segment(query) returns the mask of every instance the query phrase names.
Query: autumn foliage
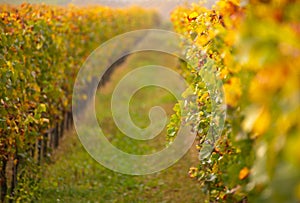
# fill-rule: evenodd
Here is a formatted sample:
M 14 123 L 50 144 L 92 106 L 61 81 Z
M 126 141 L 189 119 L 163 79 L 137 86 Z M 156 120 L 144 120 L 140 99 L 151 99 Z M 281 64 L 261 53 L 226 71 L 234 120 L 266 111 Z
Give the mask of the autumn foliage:
M 8 188 L 6 182 L 12 178 L 6 177 L 5 169 L 12 170 L 7 166 L 8 160 L 13 162 L 13 170 L 19 169 L 19 174 L 13 178 L 13 188 L 18 181 L 18 188 L 10 192 L 17 201 L 28 201 L 34 192 L 33 176 L 37 171 L 37 155 L 38 141 L 45 139 L 43 135 L 56 126 L 64 117 L 65 112 L 71 111 L 71 98 L 73 85 L 77 72 L 88 55 L 98 46 L 105 41 L 119 34 L 133 30 L 153 27 L 157 22 L 158 18 L 153 11 L 146 11 L 136 7 L 125 9 L 113 9 L 106 7 L 88 7 L 84 8 L 72 6 L 66 7 L 59 7 L 53 6 L 23 4 L 19 6 L 1 5 L 0 10 L 0 117 L 0 150 L 1 194 L 2 200 Z
M 202 159 L 197 167 L 192 167 L 189 174 L 203 186 L 205 194 L 209 196 L 209 202 L 237 202 L 241 201 L 258 202 L 298 202 L 300 198 L 300 121 L 299 117 L 300 113 L 300 22 L 299 1 L 278 0 L 264 1 L 251 1 L 242 4 L 238 1 L 232 0 L 220 0 L 212 9 L 208 9 L 200 4 L 195 4 L 190 7 L 179 7 L 173 11 L 171 19 L 177 32 L 182 33 L 190 44 L 195 44 L 200 47 L 200 51 L 189 45 L 184 45 L 188 58 L 194 54 L 198 57 L 199 65 L 194 67 L 183 65 L 182 69 L 183 75 L 187 78 L 199 97 L 197 101 L 202 113 L 197 115 L 198 131 L 198 149 L 200 150 L 205 142 L 212 112 L 210 107 L 211 99 L 199 74 L 199 69 L 204 68 L 208 58 L 214 60 L 215 73 L 223 82 L 224 97 L 227 108 L 226 122 L 221 136 L 216 142 L 213 151 L 208 158 Z M 172 138 L 175 130 L 171 122 L 169 126 L 169 133 Z M 181 118 L 176 114 L 170 120 L 176 124 Z

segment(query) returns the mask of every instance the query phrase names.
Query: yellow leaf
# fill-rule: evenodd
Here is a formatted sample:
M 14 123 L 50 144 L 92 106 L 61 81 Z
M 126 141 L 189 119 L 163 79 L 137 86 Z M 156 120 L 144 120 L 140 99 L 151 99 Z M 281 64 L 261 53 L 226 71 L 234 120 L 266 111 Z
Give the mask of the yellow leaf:
M 16 158 L 13 162 L 15 166 L 16 164 L 17 166 L 18 161 Z
M 230 79 L 228 83 L 224 84 L 225 98 L 225 103 L 233 107 L 236 107 L 240 98 L 242 94 L 241 87 L 241 83 L 239 78 L 234 78 L 234 77 Z
M 209 97 L 209 93 L 205 92 L 200 98 L 200 100 L 199 98 L 200 102 L 202 102 L 208 98 Z
M 43 45 L 43 43 L 41 41 L 39 44 L 38 42 L 36 49 L 37 47 L 37 50 L 41 49 Z
M 245 132 L 251 132 L 253 133 L 255 137 L 252 138 L 254 138 L 263 134 L 266 132 L 270 124 L 271 117 L 269 112 L 267 108 L 265 107 L 260 107 L 254 106 L 256 107 L 252 107 L 245 111 L 246 115 L 246 116 L 243 122 L 242 123 L 242 127 Z
M 43 123 L 49 123 L 49 119 L 45 118 L 42 118 L 41 121 Z
M 194 20 L 200 15 L 196 12 L 192 12 L 188 17 L 189 20 Z
M 9 68 L 13 67 L 12 66 L 12 65 L 11 61 L 7 61 L 6 63 Z
M 9 145 L 12 145 L 13 141 L 13 140 L 10 136 L 8 140 Z
M 246 114 L 245 118 L 242 123 L 242 127 L 244 131 L 248 133 L 252 131 L 254 124 L 261 112 L 261 108 L 260 107 L 252 106 L 250 107 L 246 110 L 245 109 L 245 114 Z
M 227 68 L 226 67 L 224 68 L 220 71 L 220 77 L 221 79 L 225 79 L 229 74 L 229 72 Z
M 191 167 L 189 171 L 189 175 L 191 178 L 195 178 L 196 177 L 198 172 L 198 168 L 194 167 Z
M 262 108 L 262 110 L 260 114 L 256 120 L 253 126 L 253 132 L 258 135 L 261 135 L 265 133 L 269 127 L 271 118 L 268 109 L 264 108 Z

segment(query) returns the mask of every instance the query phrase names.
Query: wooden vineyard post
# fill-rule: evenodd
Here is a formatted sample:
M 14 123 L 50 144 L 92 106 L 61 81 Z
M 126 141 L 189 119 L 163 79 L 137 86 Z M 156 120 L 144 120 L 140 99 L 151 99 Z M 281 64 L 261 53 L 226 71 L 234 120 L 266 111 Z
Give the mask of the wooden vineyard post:
M 49 132 L 45 133 L 44 132 L 43 139 L 43 157 L 45 158 L 47 156 L 49 139 Z
M 6 174 L 7 160 L 7 156 L 3 156 L 1 160 L 1 166 L 0 177 L 1 189 L 0 187 L 1 193 L 1 202 L 4 202 L 5 198 L 7 194 L 7 179 Z
M 54 144 L 54 148 L 58 148 L 59 144 L 59 136 L 58 127 L 58 123 L 56 123 L 54 130 L 53 134 L 54 132 L 54 142 L 55 140 Z
M 19 160 L 20 162 L 18 155 L 18 150 L 16 146 L 16 151 L 13 158 L 12 172 L 11 189 L 10 195 L 12 198 L 15 194 L 15 190 L 17 186 L 18 170 Z M 13 200 L 10 200 L 10 202 L 13 202 Z
M 65 124 L 64 120 L 64 118 L 60 123 L 60 137 L 62 138 L 64 134 L 64 127 L 65 129 L 64 122 Z

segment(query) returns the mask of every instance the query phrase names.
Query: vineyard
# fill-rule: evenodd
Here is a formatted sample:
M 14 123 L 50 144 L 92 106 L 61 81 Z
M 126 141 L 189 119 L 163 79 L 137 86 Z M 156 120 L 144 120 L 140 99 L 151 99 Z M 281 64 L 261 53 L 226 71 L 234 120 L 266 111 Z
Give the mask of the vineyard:
M 197 56 L 200 66 L 192 67 L 183 63 L 182 68 L 183 73 L 189 81 L 198 96 L 197 104 L 200 108 L 201 114 L 197 114 L 193 119 L 197 126 L 199 152 L 206 144 L 208 131 L 211 120 L 211 98 L 200 75 L 201 69 L 208 68 L 209 59 L 214 60 L 215 74 L 222 79 L 227 109 L 225 126 L 210 155 L 200 154 L 200 160 L 199 165 L 190 168 L 190 176 L 202 185 L 204 193 L 208 195 L 211 202 L 300 202 L 300 154 L 298 148 L 300 144 L 300 125 L 299 121 L 300 105 L 300 71 L 299 67 L 300 57 L 300 22 L 299 1 L 251 1 L 246 5 L 242 5 L 237 1 L 221 0 L 211 10 L 197 4 L 190 7 L 179 7 L 172 14 L 172 20 L 176 31 L 184 35 L 187 40 L 199 46 L 186 46 L 187 58 Z M 173 126 L 182 118 L 175 114 L 169 128 L 171 141 L 176 130 Z
M 1 118 L 0 122 L 1 170 L 1 199 L 8 195 L 9 199 L 16 197 L 22 198 L 33 195 L 38 179 L 35 175 L 42 159 L 47 159 L 52 149 L 58 147 L 59 140 L 65 128 L 69 128 L 71 117 L 71 98 L 75 77 L 81 65 L 87 56 L 100 44 L 116 35 L 133 30 L 153 27 L 158 23 L 156 13 L 138 8 L 132 8 L 125 10 L 115 10 L 105 7 L 76 8 L 71 6 L 66 8 L 42 5 L 23 4 L 16 7 L 7 5 L 0 8 L 1 22 L 1 62 L 1 84 L 0 91 L 1 105 L 0 112 Z M 82 95 L 84 100 L 86 95 Z
M 300 67 L 300 2 L 296 0 L 251 0 L 247 3 L 236 0 L 220 0 L 210 8 L 201 3 L 179 6 L 172 11 L 170 18 L 175 32 L 181 35 L 183 41 L 179 42 L 186 59 L 196 61 L 198 65 L 191 65 L 183 60 L 175 60 L 162 54 L 156 55 L 158 64 L 172 66 L 184 77 L 197 97 L 194 103 L 181 102 L 173 103 L 173 98 L 159 91 L 150 90 L 150 94 L 140 96 L 134 104 L 145 107 L 132 110 L 136 113 L 132 117 L 140 120 L 144 125 L 148 118 L 142 116 L 152 105 L 151 101 L 159 100 L 169 109 L 170 119 L 163 139 L 154 141 L 164 146 L 173 143 L 179 130 L 178 124 L 188 120 L 197 136 L 195 145 L 196 155 L 186 156 L 176 166 L 156 175 L 143 177 L 125 176 L 101 168 L 89 157 L 80 144 L 73 129 L 72 106 L 72 93 L 77 73 L 90 54 L 101 44 L 114 37 L 127 32 L 142 29 L 158 28 L 162 20 L 156 11 L 137 7 L 120 9 L 100 6 L 80 7 L 71 5 L 66 7 L 43 5 L 23 4 L 16 6 L 0 4 L 0 188 L 2 202 L 51 202 L 55 201 L 72 202 L 102 201 L 123 202 L 213 202 L 300 202 Z M 103 82 L 99 85 L 109 92 L 100 96 L 96 102 L 99 106 L 107 104 L 98 115 L 108 134 L 117 135 L 112 139 L 119 147 L 135 152 L 150 152 L 153 146 L 143 143 L 136 148 L 117 131 L 110 116 L 108 97 L 112 95 L 112 85 L 117 82 L 109 78 L 115 74 L 111 69 Z M 201 76 L 206 71 L 211 71 L 222 83 L 223 98 L 214 98 L 214 91 Z M 215 113 L 213 106 L 215 100 L 223 102 L 226 115 L 219 137 L 210 136 L 223 122 L 214 120 Z M 136 59 L 130 55 L 128 64 L 124 57 L 111 68 L 115 68 L 125 61 L 125 66 L 128 70 L 136 64 L 152 65 L 148 55 L 142 55 L 142 59 Z M 187 109 L 191 106 L 198 106 L 198 112 L 183 115 L 179 106 L 184 104 Z M 83 89 L 80 100 L 87 101 L 90 96 L 87 90 Z M 118 52 L 124 44 L 120 44 L 113 50 L 107 50 L 108 55 L 112 52 Z M 82 83 L 94 83 L 93 78 L 89 78 Z M 96 196 L 90 194 L 93 190 L 98 192 Z M 131 43 L 138 44 L 141 38 Z M 78 166 L 83 162 L 86 166 Z

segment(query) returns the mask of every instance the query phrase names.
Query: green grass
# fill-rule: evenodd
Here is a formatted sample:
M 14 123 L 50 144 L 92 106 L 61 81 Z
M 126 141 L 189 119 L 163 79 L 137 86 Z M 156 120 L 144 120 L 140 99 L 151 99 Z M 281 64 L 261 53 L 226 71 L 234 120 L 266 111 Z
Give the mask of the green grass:
M 151 175 L 141 176 L 137 176 L 125 175 L 114 172 L 102 166 L 92 159 L 82 146 L 74 131 L 70 131 L 64 138 L 59 149 L 53 154 L 53 162 L 43 166 L 44 174 L 41 184 L 41 195 L 40 202 L 203 202 L 203 196 L 200 185 L 188 177 L 188 173 L 189 167 L 197 163 L 197 156 L 196 152 L 192 150 L 179 161 L 171 167 L 163 171 Z M 157 64 L 175 68 L 177 61 L 175 58 L 168 55 L 143 53 L 130 56 L 126 62 L 119 68 L 115 72 L 110 82 L 103 88 L 98 91 L 96 105 L 97 118 L 101 127 L 105 134 L 112 143 L 119 148 L 124 151 L 135 154 L 148 154 L 161 149 L 166 145 L 166 137 L 165 130 L 158 136 L 154 139 L 150 141 L 139 141 L 131 139 L 121 133 L 115 125 L 111 115 L 110 102 L 112 92 L 119 79 L 132 69 L 139 66 Z M 173 113 L 172 108 L 176 101 L 171 94 L 159 88 L 151 87 L 140 89 L 133 97 L 130 103 L 130 111 L 132 119 L 138 126 L 146 127 L 149 123 L 148 114 L 150 108 L 157 105 L 161 106 L 166 110 L 168 117 Z

